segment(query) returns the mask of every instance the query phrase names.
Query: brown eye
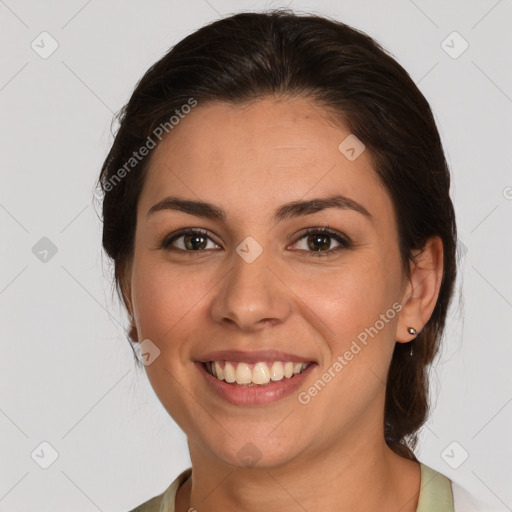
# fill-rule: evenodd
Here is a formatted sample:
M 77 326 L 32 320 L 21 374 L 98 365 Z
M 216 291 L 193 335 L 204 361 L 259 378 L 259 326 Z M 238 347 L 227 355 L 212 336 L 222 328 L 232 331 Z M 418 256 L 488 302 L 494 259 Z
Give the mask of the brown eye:
M 184 246 L 188 249 L 193 250 L 204 249 L 207 244 L 207 237 L 200 235 L 195 234 L 193 235 L 184 235 L 183 238 L 184 242 Z
M 207 232 L 201 230 L 188 228 L 188 229 L 181 230 L 164 239 L 160 245 L 161 248 L 169 251 L 173 250 L 187 252 L 193 252 L 202 251 L 208 249 L 216 249 L 220 247 L 207 235 Z
M 330 249 L 331 243 L 331 238 L 329 235 L 321 234 L 317 234 L 313 235 L 308 235 L 307 240 L 307 245 L 311 250 L 316 251 L 326 250 Z
M 351 247 L 352 243 L 348 237 L 336 231 L 323 227 L 325 228 L 309 228 L 304 234 L 298 238 L 297 242 L 294 244 L 298 250 L 302 251 L 309 255 L 318 256 L 330 255 L 344 249 Z

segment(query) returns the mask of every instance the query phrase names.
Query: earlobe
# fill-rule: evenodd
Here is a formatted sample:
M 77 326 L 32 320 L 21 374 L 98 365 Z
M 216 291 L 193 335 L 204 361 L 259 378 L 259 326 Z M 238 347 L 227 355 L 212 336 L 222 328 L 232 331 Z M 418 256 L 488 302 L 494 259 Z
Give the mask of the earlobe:
M 403 294 L 402 308 L 397 326 L 396 341 L 406 343 L 414 339 L 428 321 L 431 316 L 436 304 L 441 285 L 443 273 L 443 245 L 440 237 L 436 235 L 428 239 L 423 248 L 413 253 L 414 261 L 410 261 L 410 276 Z

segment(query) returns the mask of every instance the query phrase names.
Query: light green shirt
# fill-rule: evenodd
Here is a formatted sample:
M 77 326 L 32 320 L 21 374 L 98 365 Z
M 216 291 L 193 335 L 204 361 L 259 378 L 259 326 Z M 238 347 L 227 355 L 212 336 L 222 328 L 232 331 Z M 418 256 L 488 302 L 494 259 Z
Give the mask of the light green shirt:
M 449 479 L 445 476 L 425 465 L 420 462 L 421 470 L 421 478 L 420 491 L 418 505 L 416 512 L 454 512 L 454 504 L 451 483 Z M 129 512 L 175 512 L 175 501 L 178 488 L 188 479 L 192 472 L 192 468 L 188 468 L 181 473 L 163 493 L 138 506 L 138 507 Z

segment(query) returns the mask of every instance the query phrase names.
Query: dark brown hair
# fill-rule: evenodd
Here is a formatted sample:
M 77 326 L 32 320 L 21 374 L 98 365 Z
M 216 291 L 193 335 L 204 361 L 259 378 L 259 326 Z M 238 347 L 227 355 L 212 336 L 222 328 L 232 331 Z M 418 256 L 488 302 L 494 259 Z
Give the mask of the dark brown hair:
M 450 177 L 440 138 L 429 104 L 408 74 L 378 43 L 367 35 L 338 21 L 315 15 L 298 15 L 286 8 L 259 13 L 240 13 L 214 22 L 185 37 L 148 70 L 137 85 L 129 101 L 118 114 L 119 126 L 113 145 L 102 167 L 98 183 L 103 191 L 103 247 L 114 263 L 116 290 L 128 308 L 123 282 L 125 269 L 133 254 L 137 203 L 144 182 L 149 157 L 132 160 L 139 149 L 154 140 L 160 126 L 167 126 L 166 132 L 171 130 L 170 116 L 186 111 L 183 105 L 220 101 L 239 104 L 271 95 L 306 97 L 332 114 L 365 144 L 373 160 L 375 171 L 391 196 L 398 224 L 399 245 L 403 266 L 408 275 L 413 251 L 422 248 L 429 237 L 438 235 L 444 244 L 444 267 L 441 288 L 433 314 L 414 342 L 414 355 L 410 357 L 408 344 L 396 343 L 388 375 L 383 430 L 387 444 L 402 456 L 416 460 L 413 450 L 417 442 L 417 432 L 426 420 L 428 409 L 428 367 L 437 353 L 456 277 L 456 230 L 454 209 L 449 195 Z M 133 321 L 127 337 L 135 342 L 137 334 Z

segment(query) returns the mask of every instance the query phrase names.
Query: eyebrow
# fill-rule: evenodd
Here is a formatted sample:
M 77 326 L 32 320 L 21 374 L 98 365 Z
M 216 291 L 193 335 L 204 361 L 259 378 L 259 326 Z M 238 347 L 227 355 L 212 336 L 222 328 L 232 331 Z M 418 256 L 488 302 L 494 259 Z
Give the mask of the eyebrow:
M 350 210 L 358 212 L 373 222 L 373 217 L 366 208 L 354 200 L 342 195 L 335 195 L 324 198 L 315 198 L 310 200 L 300 201 L 294 201 L 283 205 L 274 212 L 273 219 L 276 223 L 289 218 L 312 214 L 330 208 L 336 208 L 344 210 Z M 159 211 L 168 210 L 180 211 L 193 215 L 219 221 L 225 221 L 227 217 L 226 212 L 221 208 L 208 202 L 182 199 L 174 196 L 169 196 L 160 201 L 150 208 L 147 213 L 146 218 Z

